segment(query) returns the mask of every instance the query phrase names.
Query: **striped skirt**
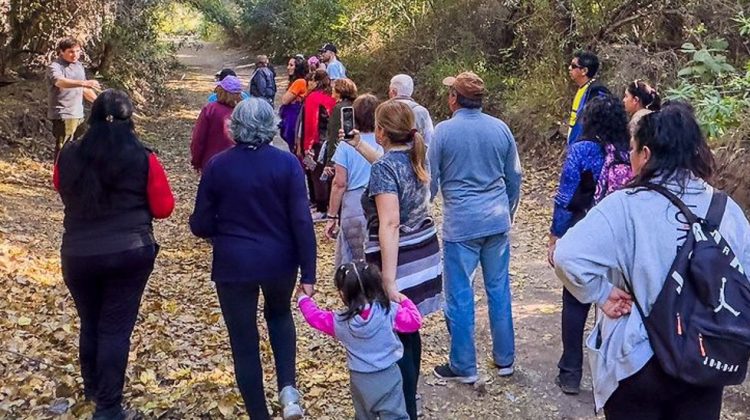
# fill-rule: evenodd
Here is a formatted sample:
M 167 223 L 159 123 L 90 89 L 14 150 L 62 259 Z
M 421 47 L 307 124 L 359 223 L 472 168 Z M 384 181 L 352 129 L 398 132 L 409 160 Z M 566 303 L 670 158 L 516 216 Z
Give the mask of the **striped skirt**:
M 442 268 L 439 244 L 436 227 L 431 219 L 427 219 L 420 227 L 408 233 L 400 231 L 396 281 L 397 289 L 414 302 L 423 316 L 438 311 L 442 304 Z M 365 260 L 382 268 L 382 260 L 377 231 L 369 233 L 365 248 Z

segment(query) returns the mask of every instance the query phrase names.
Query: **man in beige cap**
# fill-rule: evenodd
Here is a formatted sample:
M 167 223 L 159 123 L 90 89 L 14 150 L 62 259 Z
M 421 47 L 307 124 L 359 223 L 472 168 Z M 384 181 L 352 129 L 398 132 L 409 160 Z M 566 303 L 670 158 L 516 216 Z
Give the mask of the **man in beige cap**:
M 434 374 L 439 378 L 473 384 L 478 379 L 474 338 L 474 309 L 473 276 L 477 265 L 481 263 L 488 300 L 488 308 L 493 345 L 493 358 L 501 377 L 513 374 L 514 352 L 514 336 L 509 279 L 510 248 L 508 235 L 519 200 L 522 175 L 515 140 L 507 125 L 502 121 L 482 112 L 481 108 L 486 91 L 483 79 L 471 72 L 465 72 L 453 77 L 444 78 L 443 84 L 449 87 L 447 103 L 453 113 L 452 118 L 436 126 L 432 143 L 428 150 L 432 181 L 431 189 L 433 200 L 440 189 L 443 197 L 444 220 L 443 229 L 445 313 L 451 339 L 449 363 L 434 367 Z

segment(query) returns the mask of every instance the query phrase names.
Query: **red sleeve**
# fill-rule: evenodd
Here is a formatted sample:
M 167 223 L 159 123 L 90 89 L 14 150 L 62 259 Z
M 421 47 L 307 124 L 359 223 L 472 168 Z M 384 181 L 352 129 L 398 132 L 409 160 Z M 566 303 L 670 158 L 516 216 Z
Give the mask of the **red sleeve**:
M 303 122 L 304 126 L 303 131 L 303 136 L 302 147 L 303 151 L 307 151 L 311 149 L 315 141 L 318 134 L 318 111 L 317 92 L 313 92 L 308 96 L 303 105 Z
M 59 191 L 60 186 L 58 164 L 56 160 L 53 166 L 53 172 L 52 179 L 53 185 L 56 191 Z
M 171 190 L 164 170 L 159 161 L 154 153 L 149 153 L 149 165 L 147 191 L 148 202 L 150 210 L 154 218 L 160 219 L 170 217 L 175 205 L 175 200 Z

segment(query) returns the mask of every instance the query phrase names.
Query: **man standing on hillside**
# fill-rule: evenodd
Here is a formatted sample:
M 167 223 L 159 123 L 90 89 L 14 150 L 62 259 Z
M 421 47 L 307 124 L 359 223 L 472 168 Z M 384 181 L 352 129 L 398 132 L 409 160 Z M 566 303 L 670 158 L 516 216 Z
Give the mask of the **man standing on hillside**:
M 54 160 L 65 142 L 84 134 L 84 117 L 83 98 L 92 103 L 97 97 L 94 89 L 101 90 L 101 85 L 95 80 L 86 80 L 85 69 L 79 61 L 81 54 L 81 45 L 76 39 L 68 37 L 61 40 L 57 46 L 58 57 L 49 65 L 46 77 L 48 88 L 48 117 L 53 123 L 52 129 L 55 140 Z
M 410 107 L 415 117 L 416 128 L 423 137 L 426 145 L 429 146 L 433 135 L 434 129 L 432 120 L 428 110 L 415 101 L 411 96 L 414 90 L 414 84 L 413 80 L 409 75 L 403 74 L 399 74 L 391 78 L 389 90 L 389 98 L 405 103 Z
M 464 72 L 457 76 L 444 79 L 443 84 L 449 86 L 448 104 L 453 114 L 451 118 L 437 125 L 432 144 L 428 150 L 432 181 L 431 188 L 433 200 L 439 189 L 443 197 L 444 220 L 443 227 L 445 314 L 451 341 L 449 363 L 434 367 L 434 374 L 440 378 L 472 384 L 478 379 L 474 335 L 475 320 L 473 278 L 477 265 L 481 263 L 488 302 L 488 309 L 493 347 L 493 359 L 501 377 L 512 375 L 514 371 L 514 335 L 509 278 L 510 249 L 509 234 L 513 218 L 519 202 L 522 176 L 521 166 L 514 137 L 504 122 L 481 111 L 485 88 L 483 80 L 473 72 Z
M 321 56 L 321 60 L 326 64 L 326 69 L 331 80 L 341 79 L 346 78 L 346 70 L 343 64 L 337 59 L 337 50 L 336 46 L 330 43 L 325 43 L 319 51 Z
M 599 58 L 593 53 L 589 51 L 580 51 L 575 53 L 573 58 L 568 68 L 570 77 L 579 88 L 574 98 L 568 123 L 569 127 L 568 134 L 568 145 L 572 144 L 577 141 L 582 131 L 582 125 L 578 116 L 581 115 L 584 108 L 589 99 L 598 96 L 610 95 L 609 90 L 603 85 L 598 82 L 595 78 L 600 66 Z
M 272 107 L 277 89 L 274 72 L 269 66 L 269 61 L 267 55 L 258 55 L 256 62 L 256 68 L 251 78 L 249 85 L 249 92 L 252 96 L 264 99 L 270 103 Z

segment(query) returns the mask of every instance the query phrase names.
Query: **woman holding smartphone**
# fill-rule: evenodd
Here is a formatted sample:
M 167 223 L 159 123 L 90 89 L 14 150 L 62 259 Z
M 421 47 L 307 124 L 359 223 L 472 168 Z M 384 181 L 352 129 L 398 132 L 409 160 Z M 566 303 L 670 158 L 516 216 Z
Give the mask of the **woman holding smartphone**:
M 333 179 L 325 232 L 327 238 L 337 240 L 335 251 L 335 267 L 353 261 L 364 259 L 364 246 L 366 231 L 366 222 L 361 202 L 361 197 L 370 179 L 371 164 L 349 144 L 341 141 L 331 159 L 334 166 L 335 175 Z M 344 112 L 339 111 L 340 119 L 338 127 L 351 126 L 353 116 L 353 126 L 358 129 L 360 139 L 382 154 L 382 149 L 376 142 L 374 131 L 375 110 L 379 104 L 379 100 L 371 93 L 359 97 L 354 101 L 352 107 L 343 108 Z M 336 82 L 337 86 L 345 79 L 341 79 Z M 343 120 L 349 118 L 349 122 Z

